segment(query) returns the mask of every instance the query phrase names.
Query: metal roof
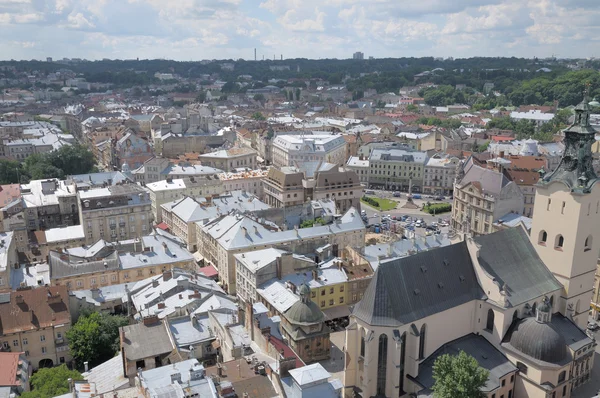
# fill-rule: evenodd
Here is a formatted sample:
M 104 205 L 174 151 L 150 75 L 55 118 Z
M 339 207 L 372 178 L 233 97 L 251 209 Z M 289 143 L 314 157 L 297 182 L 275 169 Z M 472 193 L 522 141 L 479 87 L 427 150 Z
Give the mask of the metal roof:
M 407 324 L 430 315 L 441 312 L 473 300 L 485 298 L 485 296 L 478 283 L 466 243 L 462 242 L 456 244 L 426 251 L 407 257 L 389 260 L 380 264 L 362 299 L 355 307 L 354 315 L 371 325 L 392 326 Z
M 519 228 L 508 228 L 492 234 L 479 236 L 474 241 L 482 246 L 479 252 L 479 265 L 497 281 L 500 286 L 504 286 L 508 294 L 507 300 L 511 306 L 516 306 L 539 297 L 549 294 L 554 291 L 562 289 L 562 285 L 556 279 L 541 260 L 530 242 L 529 237 L 523 229 Z

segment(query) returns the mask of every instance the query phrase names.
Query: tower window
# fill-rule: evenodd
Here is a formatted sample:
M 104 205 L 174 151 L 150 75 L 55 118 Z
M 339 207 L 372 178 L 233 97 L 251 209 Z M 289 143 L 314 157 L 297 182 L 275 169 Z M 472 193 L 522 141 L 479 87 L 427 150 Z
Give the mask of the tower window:
M 548 236 L 546 231 L 542 230 L 539 234 L 539 244 L 545 245 L 547 241 L 547 238 Z
M 557 235 L 555 241 L 555 249 L 562 249 L 564 245 L 564 237 L 561 235 Z
M 426 324 L 423 324 L 420 331 L 419 348 L 419 359 L 423 359 L 425 356 L 425 352 L 426 332 Z
M 491 332 L 493 332 L 494 328 L 494 317 L 495 319 L 494 311 L 491 309 L 488 310 L 486 326 L 486 331 Z
M 584 251 L 590 251 L 592 248 L 592 244 L 593 238 L 591 235 L 586 238 L 584 246 Z
M 547 211 L 551 210 L 550 209 L 551 203 L 551 199 L 548 199 L 547 206 Z
M 561 214 L 564 214 L 564 211 L 566 206 L 566 202 L 564 201 L 563 200 L 561 210 Z

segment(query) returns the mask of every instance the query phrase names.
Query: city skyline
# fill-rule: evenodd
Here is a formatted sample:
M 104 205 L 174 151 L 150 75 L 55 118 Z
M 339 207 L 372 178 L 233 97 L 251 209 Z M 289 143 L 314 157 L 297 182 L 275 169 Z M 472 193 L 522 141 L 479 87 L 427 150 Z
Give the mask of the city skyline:
M 404 2 L 345 0 L 335 0 L 328 2 L 285 0 L 264 0 L 259 3 L 246 0 L 227 0 L 183 1 L 167 6 L 157 0 L 132 0 L 125 2 L 56 0 L 52 1 L 0 0 L 0 32 L 5 39 L 0 46 L 3 59 L 83 58 L 88 59 L 147 59 L 164 58 L 183 61 L 209 59 L 254 59 L 254 47 L 258 59 L 302 58 L 351 58 L 354 52 L 364 52 L 366 58 L 415 56 L 458 57 L 488 56 L 547 57 L 554 55 L 564 58 L 593 57 L 600 54 L 600 45 L 597 38 L 600 3 L 589 0 L 557 1 L 477 0 Z

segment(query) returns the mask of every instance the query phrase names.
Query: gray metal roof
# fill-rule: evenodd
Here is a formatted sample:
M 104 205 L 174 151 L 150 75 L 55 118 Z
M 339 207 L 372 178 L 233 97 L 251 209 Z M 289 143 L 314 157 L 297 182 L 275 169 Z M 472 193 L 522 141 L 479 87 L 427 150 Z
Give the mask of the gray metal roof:
M 517 321 L 510 329 L 508 341 L 513 348 L 526 355 L 540 361 L 558 364 L 562 364 L 566 362 L 567 354 L 567 346 L 564 338 L 557 328 L 550 323 L 538 322 L 534 317 L 530 317 Z
M 354 315 L 371 325 L 394 326 L 402 325 L 457 306 L 472 300 L 486 298 L 478 283 L 465 241 L 456 244 L 427 251 L 403 258 L 394 259 L 381 263 L 363 297 L 354 310 Z
M 483 269 L 498 281 L 500 286 L 506 285 L 508 294 L 508 301 L 511 306 L 516 306 L 539 297 L 547 295 L 563 287 L 547 268 L 540 258 L 530 242 L 529 237 L 523 229 L 519 227 L 505 229 L 492 234 L 475 237 L 475 242 L 482 245 L 479 254 L 479 262 Z
M 443 345 L 419 365 L 419 371 L 416 380 L 420 384 L 426 389 L 426 394 L 431 391 L 434 384 L 433 373 L 433 365 L 438 357 L 445 354 L 458 355 L 461 350 L 475 358 L 481 367 L 489 371 L 489 376 L 485 386 L 482 389 L 483 392 L 491 392 L 501 386 L 500 379 L 513 372 L 518 370 L 506 357 L 503 353 L 498 350 L 481 335 L 470 334 Z

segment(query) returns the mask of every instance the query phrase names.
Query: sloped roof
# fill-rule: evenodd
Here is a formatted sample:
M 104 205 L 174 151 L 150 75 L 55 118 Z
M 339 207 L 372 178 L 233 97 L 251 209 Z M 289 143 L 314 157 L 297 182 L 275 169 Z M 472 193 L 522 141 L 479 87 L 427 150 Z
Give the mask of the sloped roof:
M 427 251 L 410 256 L 391 260 L 380 264 L 362 299 L 354 308 L 354 315 L 371 325 L 392 326 L 399 326 L 457 306 L 472 300 L 484 298 L 485 296 L 478 283 L 465 241 L 456 244 Z
M 562 288 L 560 284 L 544 264 L 531 244 L 528 236 L 522 228 L 508 228 L 489 235 L 483 235 L 475 238 L 475 242 L 482 245 L 479 254 L 479 263 L 486 272 L 496 279 L 500 286 L 506 285 L 509 305 L 516 306 Z

